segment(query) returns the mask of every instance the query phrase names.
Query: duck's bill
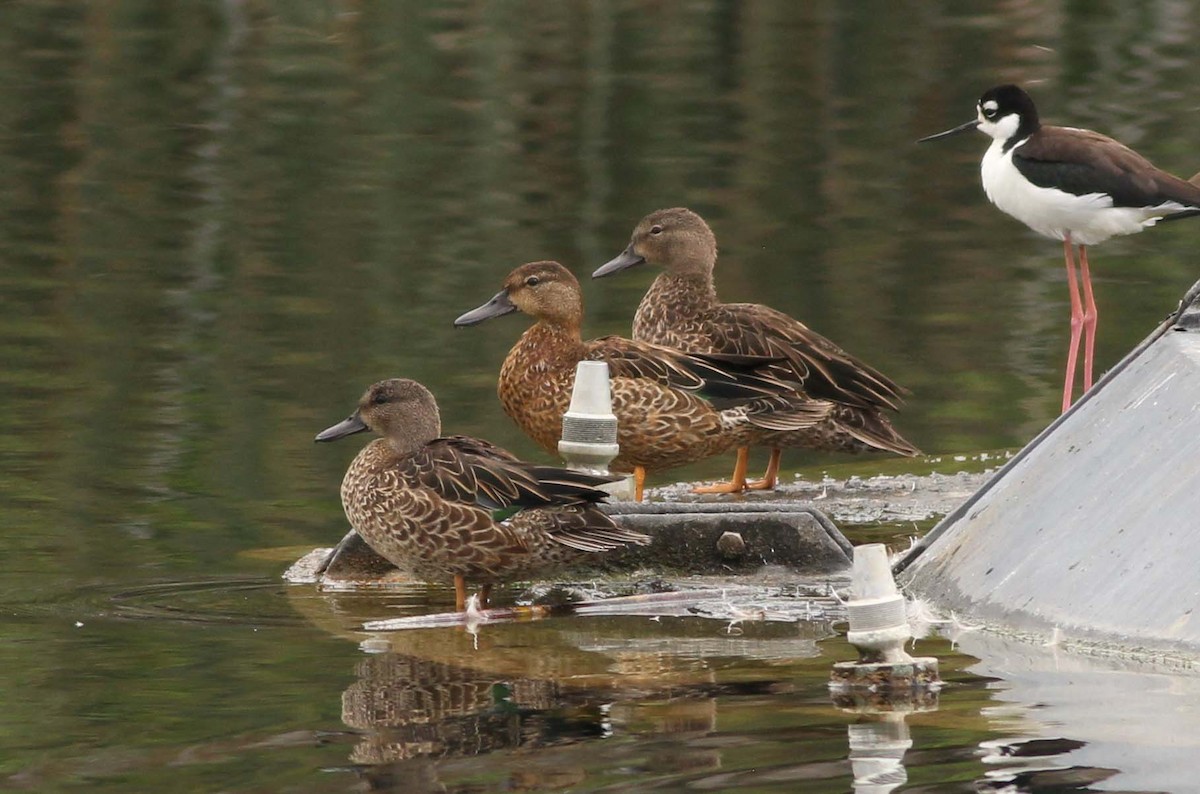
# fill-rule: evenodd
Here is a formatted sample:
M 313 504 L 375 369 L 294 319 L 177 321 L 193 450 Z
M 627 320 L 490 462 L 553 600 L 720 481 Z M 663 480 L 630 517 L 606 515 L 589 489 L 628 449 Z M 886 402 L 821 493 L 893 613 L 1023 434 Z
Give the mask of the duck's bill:
M 601 278 L 644 263 L 645 259 L 633 252 L 631 247 L 628 247 L 620 254 L 596 270 L 592 274 L 592 278 Z
M 931 141 L 948 137 L 962 133 L 974 130 L 978 127 L 980 122 L 977 120 L 973 120 L 951 129 L 919 139 L 918 143 Z
M 474 325 L 489 319 L 517 311 L 517 307 L 512 303 L 506 291 L 501 291 L 486 303 L 458 317 L 453 323 L 457 327 Z
M 315 438 L 315 442 L 324 442 L 333 441 L 369 429 L 357 412 L 346 419 L 320 432 Z

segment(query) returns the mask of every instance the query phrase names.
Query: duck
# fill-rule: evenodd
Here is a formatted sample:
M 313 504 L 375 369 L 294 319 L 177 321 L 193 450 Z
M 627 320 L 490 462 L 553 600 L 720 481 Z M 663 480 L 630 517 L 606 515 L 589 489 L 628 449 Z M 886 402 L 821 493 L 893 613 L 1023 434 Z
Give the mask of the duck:
M 654 211 L 637 223 L 626 250 L 593 272 L 593 278 L 602 278 L 646 263 L 663 268 L 641 301 L 633 320 L 633 339 L 674 347 L 689 353 L 750 355 L 774 358 L 777 377 L 801 384 L 795 398 L 806 401 L 824 417 L 810 426 L 792 429 L 759 429 L 747 443 L 738 446 L 734 471 L 729 481 L 695 489 L 701 493 L 725 493 L 775 488 L 783 449 L 793 447 L 856 453 L 879 451 L 912 457 L 920 454 L 919 449 L 900 435 L 884 412 L 899 410 L 905 391 L 892 380 L 794 318 L 760 303 L 721 303 L 713 282 L 718 250 L 715 235 L 702 217 L 688 208 L 678 207 Z M 768 467 L 761 481 L 747 481 L 749 446 L 770 447 Z
M 569 405 L 577 363 L 584 360 L 603 361 L 609 365 L 613 411 L 617 418 L 619 453 L 609 466 L 616 472 L 634 472 L 636 501 L 642 501 L 646 475 L 705 459 L 744 443 L 758 427 L 806 428 L 822 420 L 821 408 L 793 400 L 794 384 L 763 374 L 775 361 L 764 357 L 690 355 L 662 345 L 610 336 L 585 341 L 582 337 L 583 303 L 579 281 L 564 265 L 549 260 L 526 263 L 510 271 L 500 291 L 488 301 L 454 320 L 460 328 L 519 311 L 535 320 L 507 354 L 499 374 L 497 392 L 504 411 L 526 435 L 551 455 L 557 455 L 563 416 Z
M 425 386 L 411 379 L 394 378 L 376 382 L 364 392 L 353 414 L 316 435 L 315 442 L 330 442 L 369 430 L 380 436 L 363 447 L 348 467 L 340 488 L 342 505 L 351 526 L 371 548 L 406 574 L 428 582 L 453 577 L 457 612 L 465 610 L 467 583 L 481 584 L 480 603 L 486 608 L 493 584 L 550 574 L 600 553 L 632 544 L 643 545 L 651 540 L 646 535 L 619 527 L 599 506 L 608 494 L 600 488 L 614 478 L 520 461 L 513 454 L 485 440 L 463 435 L 443 437 L 436 398 Z

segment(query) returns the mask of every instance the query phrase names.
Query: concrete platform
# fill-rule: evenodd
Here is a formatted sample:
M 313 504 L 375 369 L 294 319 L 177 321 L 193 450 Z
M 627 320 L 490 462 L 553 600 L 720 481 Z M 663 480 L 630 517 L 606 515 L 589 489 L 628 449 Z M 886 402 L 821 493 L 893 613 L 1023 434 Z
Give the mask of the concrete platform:
M 1196 563 L 1200 526 L 1200 282 L 1187 295 L 1178 313 L 1158 328 L 1069 410 L 1002 468 L 981 490 L 950 514 L 899 562 L 896 569 L 908 590 L 963 618 L 1009 631 L 1108 648 L 1119 653 L 1200 656 L 1200 567 Z
M 753 571 L 765 565 L 785 566 L 804 575 L 830 575 L 847 571 L 852 561 L 852 545 L 820 510 L 791 503 L 739 502 L 687 503 L 644 503 L 618 502 L 605 507 L 621 526 L 647 533 L 654 539 L 649 546 L 628 548 L 607 556 L 602 565 L 605 570 L 625 571 L 642 568 L 675 573 L 704 574 L 722 574 Z
M 580 569 L 594 574 L 621 573 L 649 570 L 662 575 L 723 575 L 754 572 L 765 566 L 778 566 L 805 576 L 831 576 L 848 572 L 852 556 L 852 545 L 819 509 L 790 503 L 734 502 L 695 504 L 619 502 L 604 506 L 620 523 L 652 536 L 651 545 L 631 548 L 598 557 L 595 565 Z M 283 575 L 287 581 L 313 583 L 339 588 L 384 586 L 393 581 L 405 581 L 390 563 L 377 554 L 351 530 L 332 551 L 320 550 L 305 556 Z

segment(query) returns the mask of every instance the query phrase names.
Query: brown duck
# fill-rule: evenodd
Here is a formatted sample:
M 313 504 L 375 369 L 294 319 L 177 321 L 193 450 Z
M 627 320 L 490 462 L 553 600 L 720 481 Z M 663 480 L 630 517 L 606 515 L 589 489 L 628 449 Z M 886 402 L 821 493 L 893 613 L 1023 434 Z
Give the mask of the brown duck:
M 853 452 L 884 451 L 912 457 L 920 451 L 898 434 L 883 411 L 898 409 L 903 390 L 888 377 L 845 352 L 840 347 L 793 318 L 761 304 L 719 302 L 712 279 L 717 256 L 716 238 L 704 220 L 686 207 L 659 210 L 640 220 L 625 251 L 592 273 L 596 279 L 646 262 L 664 267 L 638 306 L 633 325 L 633 339 L 675 347 L 690 352 L 767 356 L 777 359 L 776 376 L 802 383 L 802 395 L 825 410 L 823 420 L 803 428 L 780 431 L 762 430 L 749 443 L 772 448 L 764 480 L 747 483 L 748 448 L 740 445 L 732 481 L 698 490 L 704 492 L 734 492 L 746 489 L 771 489 L 776 482 L 783 447 L 805 447 L 819 450 Z
M 619 456 L 611 463 L 614 470 L 635 472 L 636 498 L 641 499 L 645 475 L 699 460 L 748 443 L 762 427 L 808 428 L 821 420 L 827 408 L 790 397 L 796 386 L 761 374 L 773 361 L 757 357 L 684 354 L 668 347 L 611 336 L 584 342 L 580 333 L 583 311 L 580 283 L 562 264 L 545 261 L 525 264 L 510 272 L 501 291 L 485 304 L 459 317 L 454 324 L 463 327 L 518 310 L 536 319 L 511 350 L 501 368 L 497 390 L 504 410 L 531 439 L 556 456 L 563 415 L 569 406 L 576 365 L 581 360 L 607 361 L 610 370 L 613 410 L 618 420 Z
M 331 441 L 369 429 L 383 436 L 367 444 L 353 460 L 341 484 L 341 498 L 349 523 L 369 546 L 405 573 L 427 581 L 454 577 L 457 610 L 464 610 L 467 581 L 482 584 L 482 604 L 486 605 L 493 583 L 547 574 L 584 559 L 588 554 L 650 541 L 645 535 L 620 528 L 596 506 L 607 494 L 597 488 L 612 478 L 521 462 L 508 452 L 484 440 L 463 436 L 441 437 L 440 417 L 434 396 L 422 385 L 409 379 L 389 379 L 370 386 L 349 418 L 319 433 L 316 442 Z

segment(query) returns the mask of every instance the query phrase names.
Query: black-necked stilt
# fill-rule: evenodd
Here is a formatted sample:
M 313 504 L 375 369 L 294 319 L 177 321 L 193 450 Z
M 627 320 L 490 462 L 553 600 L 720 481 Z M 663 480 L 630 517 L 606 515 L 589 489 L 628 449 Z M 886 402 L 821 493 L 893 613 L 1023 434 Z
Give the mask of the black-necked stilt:
M 1170 220 L 1200 214 L 1200 187 L 1161 170 L 1120 142 L 1090 130 L 1040 125 L 1035 103 L 1023 89 L 1014 85 L 1003 85 L 986 91 L 977 102 L 977 119 L 918 141 L 929 141 L 977 129 L 994 139 L 981 161 L 981 176 L 986 195 L 993 204 L 1042 235 L 1063 241 L 1071 303 L 1071 333 L 1063 397 L 1063 411 L 1070 406 L 1081 331 L 1084 331 L 1084 390 L 1092 386 L 1093 353 L 1097 315 L 1085 248 L 1116 236 L 1137 233 L 1161 220 Z M 1083 299 L 1081 303 L 1073 258 L 1073 247 L 1078 245 Z

